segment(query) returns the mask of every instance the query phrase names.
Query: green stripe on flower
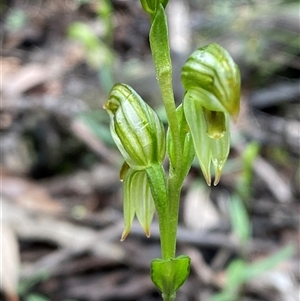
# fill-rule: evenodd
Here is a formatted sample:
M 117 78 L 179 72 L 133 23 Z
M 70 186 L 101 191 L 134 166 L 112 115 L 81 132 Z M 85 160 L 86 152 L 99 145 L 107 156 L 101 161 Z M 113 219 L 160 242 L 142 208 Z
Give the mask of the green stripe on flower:
M 204 90 L 209 98 L 212 98 L 212 94 L 218 101 L 216 102 L 214 98 L 207 102 L 203 103 L 203 106 L 210 110 L 219 111 L 225 111 L 231 115 L 237 116 L 239 112 L 240 88 L 240 75 L 238 67 L 234 62 L 229 53 L 219 45 L 214 43 L 197 50 L 189 57 L 182 69 L 181 80 L 186 91 L 195 90 Z
M 139 169 L 145 168 L 153 163 L 161 163 L 165 156 L 165 131 L 162 123 L 153 109 L 144 102 L 134 89 L 127 85 L 123 84 L 116 84 L 111 91 L 107 102 L 104 107 L 108 111 L 111 120 L 110 127 L 112 136 L 116 144 L 123 156 L 125 160 L 132 168 Z

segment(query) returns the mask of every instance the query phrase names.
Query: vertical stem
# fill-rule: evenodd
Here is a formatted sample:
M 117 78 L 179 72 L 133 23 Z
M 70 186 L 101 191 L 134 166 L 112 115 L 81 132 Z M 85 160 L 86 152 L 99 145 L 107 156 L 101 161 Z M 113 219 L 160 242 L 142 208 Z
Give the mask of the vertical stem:
M 173 247 L 174 245 L 174 233 L 173 227 L 170 227 L 169 204 L 166 181 L 165 173 L 163 167 L 159 164 L 153 164 L 146 169 L 147 174 L 152 194 L 155 204 L 156 209 L 158 214 L 160 233 L 160 237 L 162 254 L 162 258 L 166 259 L 174 257 Z M 176 238 L 176 231 L 175 233 L 175 240 Z
M 181 164 L 181 148 L 180 139 L 177 116 L 176 113 L 176 107 L 174 99 L 172 83 L 172 64 L 171 60 L 170 51 L 167 20 L 165 12 L 163 7 L 160 3 L 160 7 L 157 12 L 153 20 L 149 35 L 150 39 L 150 45 L 156 71 L 157 78 L 161 92 L 167 116 L 171 135 L 174 144 L 174 148 L 176 153 L 176 160 L 179 167 Z
M 173 172 L 170 173 L 168 188 L 167 186 L 165 174 L 163 167 L 159 164 L 153 164 L 146 169 L 147 174 L 152 194 L 158 214 L 159 220 L 160 235 L 162 255 L 162 259 L 167 259 L 175 257 L 176 245 L 176 240 L 178 217 L 180 194 L 180 185 L 178 185 L 176 174 Z
M 172 257 L 175 257 L 176 249 L 176 239 L 177 235 L 178 219 L 179 210 L 180 194 L 181 189 L 179 185 L 177 180 L 178 178 L 174 169 L 170 169 L 169 176 L 168 184 L 169 212 L 169 225 L 171 234 L 173 239 L 172 244 L 172 253 L 173 253 Z
M 168 120 L 171 137 L 174 146 L 176 166 L 172 166 L 170 169 L 167 192 L 167 206 L 160 211 L 158 207 L 159 221 L 161 240 L 162 257 L 165 259 L 175 257 L 179 205 L 180 193 L 180 186 L 178 180 L 181 172 L 182 152 L 178 122 L 172 84 L 172 66 L 168 34 L 168 28 L 166 15 L 163 7 L 161 4 L 154 18 L 151 19 L 152 23 L 149 38 L 150 36 L 150 45 L 156 71 L 157 77 L 161 92 Z

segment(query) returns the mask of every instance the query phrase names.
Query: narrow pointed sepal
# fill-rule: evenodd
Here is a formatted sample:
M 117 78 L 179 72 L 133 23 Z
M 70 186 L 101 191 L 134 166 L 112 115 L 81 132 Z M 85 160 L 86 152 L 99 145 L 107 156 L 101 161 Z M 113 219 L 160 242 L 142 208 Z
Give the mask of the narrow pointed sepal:
M 228 115 L 225 115 L 225 121 L 226 131 L 225 131 L 223 136 L 219 139 L 212 139 L 210 140 L 211 146 L 211 158 L 214 169 L 215 174 L 214 185 L 215 186 L 219 183 L 221 176 L 223 168 L 227 160 L 228 154 L 229 156 L 230 146 L 230 132 L 229 119 Z
M 126 239 L 130 232 L 130 228 L 125 228 L 122 233 L 120 241 L 122 242 L 123 241 Z
M 146 171 L 138 171 L 135 175 L 134 185 L 136 185 L 136 193 L 140 195 L 140 196 L 136 198 L 136 215 L 141 225 L 144 230 L 147 237 L 150 237 L 150 228 L 155 211 L 155 207 Z
M 135 216 L 136 208 L 136 204 L 134 186 L 134 176 L 136 172 L 136 171 L 131 169 L 127 171 L 127 172 L 124 179 L 123 194 L 123 206 L 124 226 L 124 230 L 121 237 L 121 241 L 124 241 L 128 235 L 130 231 L 134 216 Z
M 195 152 L 201 169 L 208 186 L 212 185 L 211 184 L 211 174 L 210 169 L 211 161 L 210 142 L 210 138 L 206 132 L 206 124 L 202 105 L 197 99 L 193 99 L 193 95 L 187 92 L 184 98 L 183 105 L 185 117 L 190 130 L 193 141 Z
M 155 211 L 155 207 L 150 188 L 146 171 L 144 170 L 139 170 L 129 169 L 126 173 L 124 180 L 123 193 L 124 197 L 123 198 L 123 208 L 124 220 L 125 228 L 122 235 L 121 240 L 122 241 L 127 237 L 130 231 L 133 220 L 135 213 L 141 225 L 144 230 L 147 237 L 151 236 L 150 235 L 150 228 L 153 217 Z

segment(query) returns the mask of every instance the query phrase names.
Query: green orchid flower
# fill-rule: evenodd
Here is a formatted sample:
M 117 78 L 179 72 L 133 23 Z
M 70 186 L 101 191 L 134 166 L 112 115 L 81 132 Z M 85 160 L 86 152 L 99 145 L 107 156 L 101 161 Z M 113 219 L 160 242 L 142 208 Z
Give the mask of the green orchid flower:
M 210 167 L 212 162 L 215 170 L 215 178 L 214 185 L 217 185 L 220 179 L 223 167 L 228 157 L 230 146 L 230 138 L 229 117 L 237 118 L 240 106 L 240 75 L 238 67 L 234 62 L 229 53 L 218 44 L 213 43 L 194 52 L 188 59 L 182 69 L 181 77 L 182 83 L 186 91 L 185 97 L 183 103 L 184 113 L 192 135 L 195 151 L 202 171 L 208 185 L 211 185 L 211 180 Z
M 117 146 L 125 160 L 131 168 L 140 170 L 146 168 L 155 163 L 161 163 L 165 157 L 166 147 L 164 126 L 155 111 L 147 105 L 134 89 L 125 84 L 116 84 L 111 91 L 107 102 L 104 107 L 111 117 L 110 128 L 112 136 Z
M 110 116 L 110 128 L 112 136 L 125 161 L 120 171 L 120 179 L 125 182 L 123 186 L 124 200 L 124 216 L 125 228 L 121 240 L 125 239 L 129 233 L 134 216 L 136 215 L 146 234 L 149 238 L 150 232 L 150 225 L 154 214 L 155 206 L 158 208 L 165 205 L 165 184 L 164 171 L 161 165 L 166 153 L 165 129 L 161 121 L 155 111 L 147 105 L 134 89 L 125 84 L 116 84 L 110 92 L 108 100 L 104 106 Z M 153 196 L 157 203 L 154 204 Z

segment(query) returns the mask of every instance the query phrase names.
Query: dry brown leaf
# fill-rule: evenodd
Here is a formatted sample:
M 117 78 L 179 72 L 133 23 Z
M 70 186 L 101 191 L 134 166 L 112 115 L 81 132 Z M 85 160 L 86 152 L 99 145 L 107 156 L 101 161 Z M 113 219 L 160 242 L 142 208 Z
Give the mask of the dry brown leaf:
M 16 99 L 25 92 L 40 85 L 45 84 L 51 82 L 59 82 L 62 75 L 69 70 L 82 59 L 82 55 L 76 51 L 77 47 L 67 47 L 62 55 L 62 56 L 53 55 L 46 63 L 42 64 L 34 63 L 30 63 L 21 67 L 14 69 L 14 72 L 6 72 L 3 78 L 1 87 L 1 91 L 3 94 L 4 104 L 7 106 L 11 106 L 10 101 L 12 99 Z
M 50 77 L 49 70 L 44 66 L 32 63 L 22 67 L 21 69 L 7 77 L 3 79 L 3 83 L 2 88 L 4 95 L 13 96 L 15 97 L 32 88 L 36 86 L 45 82 Z
M 0 188 L 0 194 L 5 197 L 17 203 L 22 206 L 27 208 L 31 210 L 38 211 L 55 214 L 62 212 L 63 208 L 60 204 L 50 197 L 46 190 L 34 182 L 21 178 L 8 175 L 3 172 L 1 174 L 1 180 L 2 184 Z

